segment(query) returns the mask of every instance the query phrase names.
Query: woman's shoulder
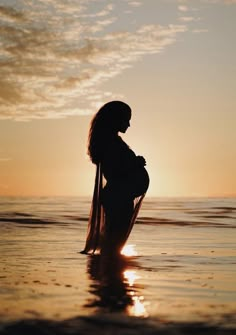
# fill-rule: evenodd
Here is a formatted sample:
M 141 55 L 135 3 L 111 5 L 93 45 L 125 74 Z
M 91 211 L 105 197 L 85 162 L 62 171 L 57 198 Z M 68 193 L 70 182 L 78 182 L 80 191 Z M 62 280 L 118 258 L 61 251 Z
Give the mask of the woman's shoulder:
M 109 148 L 120 149 L 129 148 L 129 147 L 121 137 L 117 135 L 117 136 L 110 137 L 106 142 L 105 145 L 105 147 L 109 149 Z
M 117 142 L 120 147 L 131 150 L 127 143 L 123 140 L 121 136 L 117 136 Z
M 104 152 L 104 156 L 110 157 L 111 158 L 113 156 L 132 156 L 136 156 L 134 153 L 127 144 L 121 137 L 117 135 L 118 136 L 109 139 L 105 145 Z

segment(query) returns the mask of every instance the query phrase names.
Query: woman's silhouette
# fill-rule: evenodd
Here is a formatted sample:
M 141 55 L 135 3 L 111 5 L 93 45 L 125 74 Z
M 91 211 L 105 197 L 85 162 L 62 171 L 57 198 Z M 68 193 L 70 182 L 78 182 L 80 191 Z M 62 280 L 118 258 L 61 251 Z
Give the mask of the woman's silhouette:
M 123 102 L 119 101 L 113 101 L 102 106 L 92 119 L 90 127 L 88 142 L 88 153 L 93 163 L 97 166 L 94 192 L 90 215 L 87 238 L 85 248 L 81 253 L 95 253 L 100 252 L 119 253 L 127 240 L 136 218 L 149 184 L 149 177 L 145 168 L 146 162 L 142 156 L 137 156 L 122 139 L 118 134 L 120 132 L 125 133 L 130 125 L 131 114 L 131 110 L 129 106 Z M 104 177 L 107 182 L 104 187 Z

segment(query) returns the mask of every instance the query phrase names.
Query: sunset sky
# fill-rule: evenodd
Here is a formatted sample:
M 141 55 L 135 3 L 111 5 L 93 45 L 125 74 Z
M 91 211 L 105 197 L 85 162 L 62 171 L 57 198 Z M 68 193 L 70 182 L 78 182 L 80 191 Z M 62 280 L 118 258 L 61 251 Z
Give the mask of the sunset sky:
M 92 116 L 103 103 L 115 99 L 123 100 L 132 107 L 131 128 L 122 137 L 136 153 L 145 157 L 151 181 L 148 196 L 227 196 L 236 195 L 236 0 L 181 0 L 144 0 L 140 1 L 122 0 L 113 1 L 103 0 L 1 0 L 0 5 L 0 195 L 27 196 L 92 195 L 95 169 L 86 155 L 86 146 L 89 123 Z

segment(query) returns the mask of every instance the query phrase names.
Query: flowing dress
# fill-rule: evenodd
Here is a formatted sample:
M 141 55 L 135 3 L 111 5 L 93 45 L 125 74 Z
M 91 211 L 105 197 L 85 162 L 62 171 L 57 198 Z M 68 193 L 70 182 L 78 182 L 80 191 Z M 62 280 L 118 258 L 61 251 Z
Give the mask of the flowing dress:
M 120 250 L 128 238 L 136 219 L 144 197 L 149 185 L 149 177 L 143 163 L 118 135 L 111 138 L 105 145 L 102 158 L 96 167 L 96 174 L 94 190 L 90 213 L 87 236 L 85 247 L 82 253 L 92 254 L 101 252 L 105 250 L 114 251 Z

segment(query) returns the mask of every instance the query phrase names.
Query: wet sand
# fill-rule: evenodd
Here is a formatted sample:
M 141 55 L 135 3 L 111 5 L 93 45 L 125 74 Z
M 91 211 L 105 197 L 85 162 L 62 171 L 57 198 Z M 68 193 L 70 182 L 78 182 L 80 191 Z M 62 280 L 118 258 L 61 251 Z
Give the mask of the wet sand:
M 94 316 L 86 317 L 79 317 L 63 321 L 35 320 L 25 320 L 5 325 L 0 331 L 0 335 L 20 335 L 24 334 L 41 335 L 64 335 L 93 334 L 102 335 L 106 334 L 119 335 L 123 334 L 130 335 L 152 335 L 156 334 L 163 335 L 194 335 L 198 334 L 205 335 L 235 335 L 235 329 L 201 323 L 167 323 L 157 320 L 145 320 L 129 317 L 123 317 L 121 321 L 119 315 L 118 319 L 115 315 L 108 317 L 98 317 Z

